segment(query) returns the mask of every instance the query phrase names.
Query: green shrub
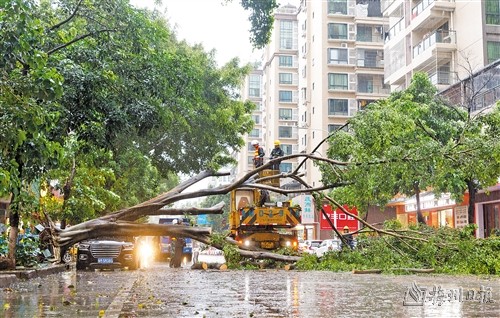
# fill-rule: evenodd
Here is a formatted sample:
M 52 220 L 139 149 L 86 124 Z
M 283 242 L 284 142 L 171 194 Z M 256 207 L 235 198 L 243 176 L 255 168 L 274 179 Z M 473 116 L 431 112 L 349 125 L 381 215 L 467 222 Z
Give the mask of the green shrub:
M 444 227 L 438 229 L 426 226 L 414 227 L 422 234 L 411 232 L 406 233 L 405 235 L 424 239 L 428 242 L 404 238 L 400 238 L 388 235 L 378 236 L 358 235 L 357 239 L 358 243 L 356 249 L 330 252 L 318 259 L 315 255 L 304 255 L 297 265 L 298 269 L 310 270 L 349 271 L 356 269 L 360 270 L 369 269 L 379 269 L 385 272 L 396 273 L 406 273 L 406 268 L 433 268 L 436 273 L 488 275 L 500 275 L 500 237 L 492 236 L 485 239 L 477 239 L 471 236 L 474 225 L 462 230 Z M 397 228 L 397 223 L 391 222 L 386 225 L 391 228 Z
M 0 236 L 0 256 L 7 256 L 8 250 L 8 241 L 5 236 Z
M 16 246 L 16 255 L 15 253 L 16 261 L 16 265 L 27 266 L 33 266 L 37 264 L 38 258 L 41 252 L 39 246 L 39 237 L 32 235 L 28 235 L 21 238 L 18 242 Z

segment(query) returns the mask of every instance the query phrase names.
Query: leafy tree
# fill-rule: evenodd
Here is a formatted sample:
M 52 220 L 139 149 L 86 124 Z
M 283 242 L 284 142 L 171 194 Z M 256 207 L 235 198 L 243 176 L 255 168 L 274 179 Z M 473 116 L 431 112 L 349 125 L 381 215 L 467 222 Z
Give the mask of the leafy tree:
M 359 113 L 349 121 L 349 132 L 340 131 L 330 139 L 329 157 L 349 161 L 349 165 L 337 173 L 331 169 L 323 168 L 325 181 L 340 180 L 352 182 L 346 188 L 337 190 L 336 196 L 341 197 L 349 203 L 364 206 L 371 204 L 384 205 L 397 194 L 416 195 L 418 208 L 419 193 L 423 190 L 432 188 L 436 193 L 451 192 L 458 198 L 462 198 L 467 186 L 466 180 L 472 177 L 486 185 L 492 185 L 499 174 L 498 162 L 494 159 L 484 158 L 486 153 L 498 153 L 498 143 L 493 135 L 498 129 L 497 123 L 498 119 L 497 111 L 478 118 L 473 122 L 468 119 L 467 112 L 460 108 L 447 105 L 435 95 L 436 91 L 425 74 L 416 73 L 408 90 L 394 93 L 388 98 L 369 105 L 365 111 Z M 418 209 L 419 223 L 424 221 Z
M 37 9 L 34 1 L 11 0 L 0 2 L 1 39 L 0 50 L 3 54 L 0 58 L 0 112 L 1 116 L 0 131 L 2 138 L 0 142 L 0 174 L 2 178 L 0 185 L 0 196 L 11 194 L 9 248 L 8 258 L 12 261 L 10 266 L 14 266 L 15 258 L 15 248 L 20 217 L 23 212 L 29 212 L 37 209 L 36 195 L 33 191 L 32 184 L 38 182 L 44 171 L 56 164 L 61 151 L 59 144 L 51 140 L 48 135 L 55 125 L 59 116 L 59 106 L 56 101 L 62 92 L 62 78 L 55 68 L 48 65 L 48 54 L 38 47 L 44 35 L 44 25 L 36 14 Z
M 251 10 L 251 14 L 249 20 L 251 23 L 250 40 L 254 47 L 260 49 L 265 47 L 269 43 L 273 28 L 274 18 L 274 10 L 280 5 L 274 0 L 263 1 L 259 0 L 241 0 L 242 7 L 246 10 Z
M 2 81 L 0 103 L 2 116 L 0 172 L 0 194 L 13 194 L 11 210 L 11 243 L 15 241 L 20 212 L 38 210 L 27 202 L 36 203 L 39 194 L 32 193 L 30 185 L 45 176 L 68 182 L 61 184 L 65 198 L 60 216 L 77 221 L 119 206 L 117 193 L 127 196 L 131 205 L 158 189 L 160 177 L 172 179 L 172 172 L 196 172 L 208 167 L 215 168 L 232 160 L 228 154 L 243 145 L 242 136 L 253 127 L 249 113 L 255 105 L 235 100 L 236 92 L 249 67 L 239 67 L 237 58 L 219 70 L 212 55 L 203 51 L 201 47 L 192 47 L 177 41 L 161 16 L 151 12 L 135 10 L 125 1 L 80 1 L 64 0 L 56 2 L 10 0 L 0 4 L 1 36 L 5 40 L 0 44 L 3 54 L 0 60 Z M 72 136 L 77 136 L 79 146 L 63 158 L 62 145 L 71 140 Z M 131 178 L 140 174 L 142 181 L 128 183 L 116 178 Z M 59 171 L 47 174 L 60 160 Z M 86 215 L 79 215 L 83 206 L 90 207 Z M 78 199 L 70 193 L 81 195 Z

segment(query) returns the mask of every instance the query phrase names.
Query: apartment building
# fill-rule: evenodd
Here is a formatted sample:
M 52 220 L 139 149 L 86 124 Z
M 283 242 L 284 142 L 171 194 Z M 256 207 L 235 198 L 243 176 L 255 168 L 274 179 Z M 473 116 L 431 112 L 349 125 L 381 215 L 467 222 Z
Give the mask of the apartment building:
M 264 124 L 266 128 L 264 139 L 267 157 L 273 148 L 275 140 L 280 140 L 285 155 L 293 154 L 298 152 L 298 92 L 299 78 L 298 71 L 299 67 L 297 7 L 287 4 L 277 9 L 275 13 L 274 31 L 270 42 L 263 51 L 263 75 L 264 79 L 263 92 Z M 280 168 L 281 172 L 289 172 L 296 167 L 297 159 L 281 161 Z
M 240 175 L 253 169 L 253 149 L 250 143 L 253 139 L 258 141 L 265 151 L 267 160 L 274 146 L 274 140 L 279 140 L 286 156 L 298 152 L 298 83 L 299 79 L 298 72 L 298 34 L 297 7 L 290 5 L 286 5 L 277 9 L 275 13 L 274 31 L 269 45 L 264 49 L 262 59 L 262 67 L 251 72 L 245 83 L 242 96 L 244 100 L 249 99 L 258 106 L 252 115 L 256 125 L 253 130 L 247 137 L 247 145 L 238 156 L 239 162 L 237 174 Z M 280 171 L 289 172 L 297 165 L 297 159 L 283 161 L 280 165 Z
M 230 173 L 236 177 L 241 176 L 249 171 L 253 169 L 253 160 L 254 151 L 251 145 L 251 140 L 257 140 L 262 145 L 266 144 L 264 138 L 265 124 L 263 120 L 264 116 L 263 97 L 263 71 L 256 65 L 250 74 L 246 78 L 242 88 L 241 98 L 244 100 L 250 100 L 257 106 L 251 115 L 255 124 L 253 129 L 246 137 L 246 146 L 240 150 L 236 157 L 238 164 L 235 169 L 235 170 Z
M 300 26 L 299 43 L 300 47 L 299 114 L 299 150 L 310 154 L 323 139 L 333 132 L 344 127 L 346 121 L 369 103 L 389 95 L 389 86 L 385 85 L 384 70 L 385 63 L 384 52 L 384 30 L 388 29 L 387 19 L 382 16 L 381 1 L 339 0 L 316 1 L 312 0 L 301 0 L 298 17 Z M 311 161 L 304 168 L 307 182 L 313 186 L 319 186 L 321 177 L 318 168 Z M 326 142 L 316 150 L 318 155 L 326 156 L 328 144 Z
M 389 19 L 389 28 L 385 34 L 385 42 L 384 49 L 386 61 L 385 76 L 386 83 L 390 85 L 392 90 L 399 90 L 407 87 L 414 72 L 421 71 L 426 72 L 433 83 L 441 90 L 468 77 L 473 73 L 500 58 L 500 5 L 498 1 L 420 0 L 416 1 L 400 0 L 383 0 L 382 5 L 383 16 Z

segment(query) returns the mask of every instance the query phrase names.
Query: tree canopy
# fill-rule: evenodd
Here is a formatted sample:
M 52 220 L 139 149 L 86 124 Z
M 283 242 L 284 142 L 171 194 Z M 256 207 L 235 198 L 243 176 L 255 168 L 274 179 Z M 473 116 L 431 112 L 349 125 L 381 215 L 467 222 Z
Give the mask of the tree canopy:
M 127 0 L 62 0 L 58 1 L 11 0 L 0 3 L 0 50 L 4 53 L 0 58 L 0 134 L 0 195 L 12 195 L 10 226 L 17 228 L 21 213 L 36 211 L 39 193 L 33 193 L 33 184 L 56 188 L 63 196 L 61 211 L 50 211 L 78 222 L 146 200 L 165 189 L 165 180 L 170 180 L 170 188 L 178 182 L 177 173 L 193 173 L 208 169 L 215 169 L 234 160 L 229 154 L 244 145 L 242 136 L 251 130 L 253 123 L 250 114 L 254 107 L 253 103 L 240 101 L 239 89 L 251 66 L 240 66 L 237 57 L 218 69 L 213 54 L 199 45 L 191 46 L 176 38 L 166 20 L 159 13 L 132 8 Z M 11 231 L 13 242 L 18 231 Z
M 467 180 L 474 180 L 483 187 L 495 184 L 500 172 L 498 157 L 500 144 L 494 133 L 500 128 L 498 120 L 500 114 L 498 106 L 490 113 L 470 118 L 466 110 L 455 105 L 448 105 L 436 95 L 436 90 L 424 73 L 416 73 L 410 86 L 404 91 L 392 93 L 390 97 L 370 104 L 348 121 L 348 131 L 338 131 L 329 138 L 330 145 L 328 156 L 333 159 L 343 160 L 350 163 L 341 169 L 332 169 L 326 165 L 322 168 L 324 180 L 329 183 L 345 181 L 350 185 L 336 190 L 336 195 L 340 200 L 357 206 L 378 205 L 383 206 L 399 194 L 411 196 L 431 188 L 435 193 L 451 192 L 456 199 L 461 200 L 467 188 Z

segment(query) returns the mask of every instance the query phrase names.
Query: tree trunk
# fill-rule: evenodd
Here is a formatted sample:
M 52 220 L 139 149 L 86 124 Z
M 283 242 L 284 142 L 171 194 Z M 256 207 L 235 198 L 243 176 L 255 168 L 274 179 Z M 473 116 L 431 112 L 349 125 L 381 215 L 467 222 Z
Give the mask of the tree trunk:
M 10 214 L 9 223 L 10 227 L 8 247 L 8 256 L 7 256 L 9 264 L 9 268 L 7 269 L 15 269 L 16 260 L 15 256 L 16 252 L 16 244 L 19 231 L 19 215 L 17 211 L 11 211 Z
M 414 188 L 416 199 L 416 206 L 417 220 L 419 224 L 426 224 L 425 219 L 423 216 L 421 209 L 420 200 L 420 190 L 418 182 L 415 182 L 414 184 Z
M 468 216 L 468 224 L 472 224 L 474 223 L 475 215 L 475 207 L 476 195 L 477 191 L 476 186 L 473 180 L 467 180 L 467 183 L 469 195 Z

